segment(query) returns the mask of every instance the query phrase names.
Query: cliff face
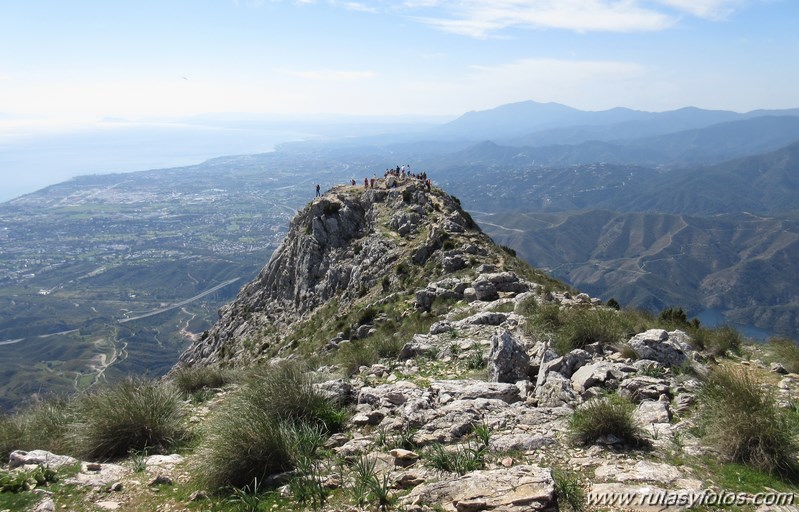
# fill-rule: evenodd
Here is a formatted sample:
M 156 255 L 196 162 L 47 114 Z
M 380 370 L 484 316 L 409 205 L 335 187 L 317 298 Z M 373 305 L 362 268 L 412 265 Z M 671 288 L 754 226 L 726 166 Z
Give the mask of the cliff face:
M 397 180 L 396 186 L 387 189 L 385 180 L 379 180 L 375 189 L 365 189 L 361 186 L 338 186 L 312 202 L 293 219 L 285 239 L 256 279 L 243 287 L 234 302 L 222 308 L 216 325 L 182 354 L 179 365 L 244 365 L 258 359 L 288 354 L 293 346 L 286 337 L 311 321 L 324 326 L 334 319 L 340 320 L 331 327 L 331 338 L 350 339 L 358 336 L 358 323 L 342 324 L 341 320 L 390 296 L 405 295 L 416 309 L 427 309 L 436 295 L 416 297 L 418 289 L 444 278 L 462 275 L 478 267 L 498 272 L 519 264 L 481 232 L 455 198 L 437 189 L 427 190 L 418 179 Z

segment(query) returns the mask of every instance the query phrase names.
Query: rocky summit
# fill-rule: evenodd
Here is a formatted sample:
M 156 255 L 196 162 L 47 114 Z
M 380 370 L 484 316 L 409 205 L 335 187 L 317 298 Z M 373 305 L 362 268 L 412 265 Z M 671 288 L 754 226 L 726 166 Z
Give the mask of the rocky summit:
M 731 504 L 740 511 L 795 510 L 799 384 L 799 352 L 792 343 L 758 346 L 744 345 L 732 330 L 708 330 L 688 321 L 674 308 L 666 318 L 610 307 L 535 270 L 484 235 L 455 197 L 411 178 L 377 180 L 374 187 L 338 186 L 310 202 L 292 221 L 286 238 L 261 273 L 221 312 L 218 323 L 185 351 L 167 380 L 180 387 L 181 374 L 195 370 L 227 370 L 240 377 L 206 387 L 184 399 L 176 417 L 197 441 L 170 455 L 172 434 L 153 449 L 162 455 L 132 450 L 129 458 L 100 457 L 102 463 L 90 463 L 40 450 L 11 452 L 12 468 L 71 465 L 66 487 L 43 497 L 36 510 L 282 510 L 446 512 L 592 510 L 714 510 Z M 305 399 L 327 413 L 300 428 Z M 310 443 L 310 452 L 273 459 L 285 443 L 293 453 Z M 293 394 L 303 385 L 291 371 L 307 376 L 311 395 Z M 73 422 L 77 437 L 89 421 L 80 415 Z M 318 396 L 343 414 L 332 413 L 309 396 Z M 272 444 L 260 444 L 256 432 L 267 432 Z M 90 418 L 92 408 L 76 409 Z
M 296 215 L 283 242 L 256 279 L 242 288 L 235 301 L 221 309 L 218 323 L 181 355 L 179 365 L 248 365 L 277 356 L 289 357 L 300 344 L 302 351 L 321 348 L 332 349 L 341 342 L 368 336 L 377 320 L 362 315 L 390 302 L 397 303 L 404 314 L 414 311 L 429 312 L 435 300 L 491 301 L 537 289 L 539 285 L 522 279 L 514 270 L 526 267 L 491 241 L 460 206 L 458 199 L 436 188 L 427 190 L 421 180 L 409 178 L 405 180 L 377 180 L 377 189 L 359 186 L 338 186 L 316 199 Z M 310 325 L 315 328 L 307 334 L 302 328 Z M 330 334 L 329 340 L 318 339 L 324 333 Z

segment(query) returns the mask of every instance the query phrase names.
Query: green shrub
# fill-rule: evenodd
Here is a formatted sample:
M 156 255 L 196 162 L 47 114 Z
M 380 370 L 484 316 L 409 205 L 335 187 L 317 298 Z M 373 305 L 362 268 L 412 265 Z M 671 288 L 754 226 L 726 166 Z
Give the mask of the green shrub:
M 777 406 L 773 392 L 769 388 L 765 388 L 744 368 L 730 368 L 720 367 L 711 372 L 701 392 L 700 424 L 705 441 L 719 451 L 727 462 L 738 462 L 768 473 L 789 476 L 796 476 L 796 458 L 799 451 L 794 429 L 787 412 Z
M 17 493 L 23 491 L 29 491 L 42 486 L 47 486 L 48 483 L 57 481 L 58 477 L 55 471 L 49 468 L 41 465 L 31 469 L 22 469 L 14 471 L 6 471 L 0 470 L 0 493 L 7 492 Z
M 504 245 L 500 245 L 500 248 L 505 252 L 511 256 L 515 258 L 517 254 L 515 250 L 509 247 Z
M 555 331 L 562 326 L 562 312 L 559 305 L 555 304 L 541 304 L 534 306 L 532 302 L 528 306 L 533 312 L 527 316 L 527 330 L 533 332 L 537 329 L 543 330 L 549 332 Z
M 408 450 L 414 450 L 418 447 L 413 438 L 418 430 L 405 424 L 399 431 L 390 432 L 384 428 L 378 429 L 375 438 L 375 445 L 388 449 L 400 448 Z
M 558 470 L 553 470 L 552 474 L 555 486 L 555 493 L 557 497 L 559 506 L 561 510 L 570 510 L 574 512 L 579 512 L 583 510 L 585 506 L 585 496 L 576 473 Z M 563 506 L 568 505 L 568 508 Z
M 23 436 L 21 430 L 11 417 L 4 415 L 0 417 L 0 460 L 7 461 L 10 453 L 17 449 L 21 449 L 20 442 Z
M 471 444 L 465 445 L 459 445 L 453 450 L 448 450 L 441 444 L 434 444 L 424 451 L 422 455 L 427 465 L 440 471 L 456 473 L 462 475 L 468 472 L 481 469 L 485 466 L 486 447 L 482 445 L 475 445 Z
M 607 301 L 606 306 L 608 307 L 617 310 L 617 311 L 622 309 L 618 301 L 614 298 L 611 298 Z
M 723 326 L 710 330 L 708 337 L 704 339 L 705 349 L 715 356 L 724 356 L 730 353 L 739 354 L 743 339 L 742 335 L 736 330 L 728 326 Z
M 174 372 L 172 377 L 172 381 L 177 388 L 186 395 L 191 395 L 201 390 L 206 389 L 219 388 L 234 381 L 233 370 L 216 367 L 196 366 L 191 367 L 183 367 Z
M 572 350 L 584 347 L 593 343 L 613 344 L 618 342 L 624 333 L 617 319 L 617 314 L 613 311 L 605 309 L 570 310 L 561 328 L 558 332 L 555 343 L 553 348 L 560 354 L 564 354 Z
M 19 449 L 29 450 L 34 449 L 42 449 L 57 453 L 65 453 L 69 451 L 68 433 L 70 429 L 69 426 L 74 416 L 69 400 L 58 398 L 53 398 L 36 403 L 18 412 L 12 419 L 20 431 Z
M 298 447 L 308 446 L 307 442 L 297 440 L 312 437 L 308 432 L 321 432 L 325 435 L 340 430 L 345 418 L 342 411 L 314 388 L 308 376 L 301 367 L 293 364 L 282 364 L 264 369 L 255 374 L 221 406 L 210 422 L 204 443 L 200 449 L 200 480 L 209 487 L 218 489 L 230 486 L 241 488 L 263 480 L 268 476 L 295 468 L 302 454 L 298 454 Z
M 617 395 L 609 395 L 604 397 L 591 400 L 574 411 L 571 417 L 569 425 L 570 434 L 575 442 L 582 445 L 592 444 L 604 436 L 614 436 L 631 446 L 638 446 L 642 444 L 641 431 L 635 422 L 634 415 L 635 406 L 628 400 Z
M 650 329 L 660 327 L 659 323 L 652 313 L 643 310 L 626 308 L 618 311 L 616 315 L 616 320 L 622 333 L 622 338 L 628 339 L 636 334 L 644 332 Z
M 100 460 L 127 455 L 131 451 L 148 449 L 151 453 L 163 453 L 187 438 L 187 432 L 183 426 L 184 410 L 180 392 L 172 386 L 139 379 L 127 379 L 113 386 L 77 398 L 75 420 L 70 426 L 72 441 L 77 454 L 88 459 Z
M 772 355 L 771 359 L 782 364 L 786 370 L 792 373 L 799 373 L 799 345 L 795 342 L 787 338 L 773 338 L 768 340 L 766 347 Z
M 405 341 L 398 336 L 392 335 L 384 334 L 375 337 L 370 340 L 370 344 L 373 345 L 375 353 L 381 358 L 396 358 L 405 344 Z
M 377 458 L 362 455 L 352 463 L 351 482 L 348 490 L 353 500 L 357 506 L 362 507 L 370 503 L 374 503 L 381 510 L 385 510 L 396 501 L 394 496 L 390 494 L 390 485 L 389 474 L 384 474 L 381 478 L 378 474 L 376 467 Z

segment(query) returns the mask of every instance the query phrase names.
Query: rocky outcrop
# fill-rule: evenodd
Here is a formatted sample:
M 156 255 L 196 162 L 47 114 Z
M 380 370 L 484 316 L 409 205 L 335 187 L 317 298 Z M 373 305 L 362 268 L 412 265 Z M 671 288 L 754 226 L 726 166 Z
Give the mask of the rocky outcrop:
M 407 293 L 405 281 L 410 274 L 431 283 L 426 289 L 416 291 L 416 307 L 426 312 L 436 299 L 460 300 L 476 282 L 481 291 L 477 300 L 494 300 L 502 290 L 519 290 L 528 288 L 513 274 L 480 275 L 467 281 L 447 276 L 453 272 L 487 262 L 490 254 L 483 248 L 493 245 L 462 211 L 457 200 L 435 189 L 427 191 L 418 180 L 398 180 L 395 188 L 378 188 L 365 190 L 361 187 L 339 186 L 313 201 L 292 220 L 286 237 L 257 278 L 243 287 L 235 301 L 221 309 L 218 323 L 183 353 L 178 364 L 183 366 L 224 364 L 236 366 L 250 364 L 265 353 L 281 353 L 290 348 L 280 344 L 293 327 L 310 319 L 324 307 L 327 318 L 340 317 L 397 293 Z M 331 341 L 330 349 L 346 339 L 369 336 L 370 324 L 352 325 L 343 335 Z M 484 281 L 490 289 L 484 294 L 480 285 Z M 426 266 L 431 259 L 437 260 L 434 266 Z

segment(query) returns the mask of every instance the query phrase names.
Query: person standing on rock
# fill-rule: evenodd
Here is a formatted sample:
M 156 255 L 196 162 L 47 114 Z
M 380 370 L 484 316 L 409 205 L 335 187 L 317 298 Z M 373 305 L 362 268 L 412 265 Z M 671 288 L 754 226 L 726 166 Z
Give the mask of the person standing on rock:
M 320 184 L 317 183 L 316 186 L 316 197 L 320 197 Z
M 365 177 L 364 180 L 364 188 L 367 189 L 369 188 L 369 181 L 367 177 Z

